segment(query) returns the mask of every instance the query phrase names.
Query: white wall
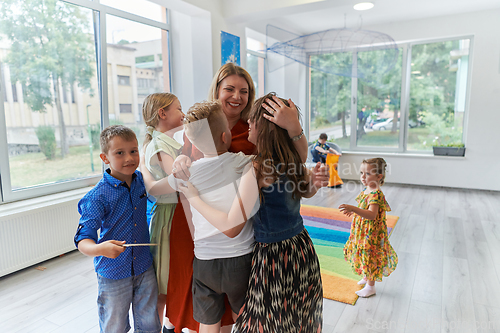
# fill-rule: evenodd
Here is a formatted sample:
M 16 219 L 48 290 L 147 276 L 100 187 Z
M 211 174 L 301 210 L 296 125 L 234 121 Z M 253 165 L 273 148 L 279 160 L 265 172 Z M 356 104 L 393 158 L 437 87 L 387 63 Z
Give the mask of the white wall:
M 208 88 L 211 82 L 212 76 L 212 55 L 210 14 L 206 13 L 205 15 L 191 16 L 180 12 L 172 11 L 170 16 L 171 22 L 171 53 L 172 57 L 170 65 L 172 70 L 172 91 L 179 99 L 185 111 L 193 104 L 207 98 Z
M 379 31 L 388 34 L 397 41 L 417 40 L 467 35 L 474 35 L 473 53 L 471 57 L 472 72 L 468 121 L 466 125 L 466 158 L 451 158 L 428 156 L 413 156 L 392 154 L 346 153 L 341 159 L 341 176 L 346 179 L 358 179 L 357 171 L 363 158 L 378 156 L 384 157 L 391 166 L 391 174 L 386 178 L 388 182 L 397 183 L 495 190 L 500 191 L 500 159 L 498 150 L 500 145 L 500 61 L 500 9 L 459 15 L 448 16 L 362 27 L 363 29 Z M 300 99 L 305 93 L 297 92 L 297 87 L 306 87 L 306 76 L 292 69 L 286 69 L 285 94 L 298 94 Z M 273 85 L 278 79 L 268 80 L 267 90 L 281 89 L 282 87 Z
M 203 12 L 209 13 L 211 28 L 203 31 L 195 31 L 195 33 L 211 33 L 211 37 L 207 40 L 211 40 L 212 63 L 213 75 L 218 70 L 221 65 L 220 36 L 220 32 L 224 31 L 240 37 L 241 54 L 241 65 L 246 66 L 246 54 L 245 31 L 245 27 L 241 25 L 227 23 L 223 16 L 223 9 L 220 0 L 158 0 L 161 1 L 165 1 L 166 5 L 173 10 L 193 16 L 194 15 L 199 15 L 200 11 Z M 205 99 L 208 92 L 208 86 L 205 95 Z

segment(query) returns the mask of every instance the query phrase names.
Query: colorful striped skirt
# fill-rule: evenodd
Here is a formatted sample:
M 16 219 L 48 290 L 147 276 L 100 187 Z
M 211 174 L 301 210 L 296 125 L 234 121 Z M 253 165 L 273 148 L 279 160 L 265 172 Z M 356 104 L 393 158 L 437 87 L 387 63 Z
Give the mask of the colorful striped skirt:
M 242 333 L 300 333 L 312 333 L 321 332 L 322 328 L 323 302 L 323 293 L 319 262 L 311 240 L 305 228 L 301 233 L 289 239 L 275 243 L 256 243 L 253 254 L 251 274 L 244 304 L 240 311 L 236 324 L 237 329 Z

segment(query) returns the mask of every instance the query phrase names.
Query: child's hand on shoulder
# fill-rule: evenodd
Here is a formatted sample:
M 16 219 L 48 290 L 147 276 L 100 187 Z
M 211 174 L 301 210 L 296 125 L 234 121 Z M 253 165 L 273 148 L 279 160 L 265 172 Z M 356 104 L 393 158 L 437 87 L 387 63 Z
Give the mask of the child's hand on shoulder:
M 340 211 L 345 215 L 349 217 L 353 215 L 354 213 L 353 208 L 354 210 L 354 206 L 346 204 L 341 204 L 339 207 Z
M 179 184 L 179 190 L 185 195 L 188 200 L 193 198 L 198 197 L 199 193 L 197 189 L 189 182 L 186 182 L 186 184 Z
M 192 162 L 190 158 L 188 156 L 184 155 L 179 155 L 174 161 L 172 165 L 172 174 L 173 174 L 175 178 L 180 179 L 186 181 L 188 180 L 190 176 L 189 167 L 190 167 Z
M 126 248 L 122 246 L 125 244 L 125 241 L 110 240 L 102 243 L 98 244 L 100 254 L 108 258 L 113 258 L 111 259 L 117 258 L 120 254 L 124 252 Z

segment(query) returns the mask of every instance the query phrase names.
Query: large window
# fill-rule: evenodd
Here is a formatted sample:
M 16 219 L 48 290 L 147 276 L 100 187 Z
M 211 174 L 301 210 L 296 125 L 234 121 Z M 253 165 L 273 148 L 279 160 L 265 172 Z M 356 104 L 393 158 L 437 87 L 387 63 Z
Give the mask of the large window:
M 99 155 L 99 134 L 102 127 L 111 124 L 123 124 L 134 129 L 141 141 L 144 134 L 144 125 L 140 110 L 143 99 L 149 93 L 170 90 L 168 30 L 166 9 L 146 0 L 141 0 L 143 8 L 154 8 L 154 14 L 128 13 L 125 1 L 55 0 L 3 0 L 0 4 L 0 70 L 3 101 L 0 105 L 0 164 L 2 196 L 0 202 L 12 201 L 77 188 L 95 183 L 102 173 L 102 164 Z
M 383 65 L 388 68 L 381 73 L 367 71 L 364 75 L 343 76 L 328 74 L 313 67 L 310 71 L 310 87 L 309 142 L 315 141 L 320 133 L 325 133 L 345 150 L 392 152 L 430 152 L 435 144 L 459 144 L 464 142 L 463 129 L 466 109 L 467 85 L 469 74 L 469 55 L 472 37 L 430 42 L 407 43 L 398 45 L 399 51 L 391 66 L 387 66 L 388 50 L 377 50 L 363 51 L 362 47 L 357 51 L 330 54 L 310 55 L 311 64 L 317 64 L 316 68 L 326 68 L 341 63 L 345 66 L 357 65 L 352 68 L 372 68 Z
M 327 133 L 329 140 L 335 140 L 343 149 L 347 149 L 350 143 L 351 125 L 351 97 L 352 77 L 328 74 L 319 70 L 311 69 L 310 76 L 310 116 L 309 141 L 316 141 L 321 133 Z M 311 56 L 311 62 L 319 65 L 343 63 L 348 66 L 352 64 L 352 53 L 335 53 L 333 54 L 327 54 Z
M 125 124 L 135 130 L 141 144 L 145 133 L 142 123 L 142 114 L 141 107 L 135 108 L 136 104 L 141 106 L 146 96 L 154 92 L 170 91 L 170 79 L 168 63 L 163 64 L 163 59 L 169 59 L 168 36 L 168 31 L 152 26 L 113 15 L 106 15 L 106 29 L 108 38 L 107 51 L 108 93 L 108 104 L 109 116 L 113 123 Z
M 253 80 L 256 92 L 256 98 L 262 97 L 265 93 L 264 83 L 265 81 L 265 55 L 263 51 L 265 49 L 264 44 L 251 38 L 247 38 L 247 56 L 246 61 L 247 65 L 246 68 L 248 72 L 251 76 Z
M 466 109 L 466 101 L 469 64 L 470 39 L 462 39 L 458 40 L 413 45 L 411 49 L 411 72 L 409 102 L 408 143 L 407 150 L 431 150 L 433 145 L 442 145 L 463 143 L 464 116 Z

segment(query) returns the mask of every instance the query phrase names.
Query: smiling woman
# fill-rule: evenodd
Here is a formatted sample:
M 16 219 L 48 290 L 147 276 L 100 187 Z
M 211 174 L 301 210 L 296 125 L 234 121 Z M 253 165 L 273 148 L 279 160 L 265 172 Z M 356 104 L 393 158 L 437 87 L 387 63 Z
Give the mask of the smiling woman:
M 166 315 L 176 328 L 187 328 L 198 331 L 199 325 L 193 318 L 193 302 L 191 290 L 193 270 L 194 246 L 185 213 L 190 211 L 187 205 L 187 209 L 183 209 L 183 203 L 179 200 L 173 217 L 170 238 L 170 272 L 176 272 L 169 276 L 167 291 Z M 208 100 L 221 100 L 222 109 L 228 121 L 232 137 L 230 146 L 228 150 L 235 153 L 242 152 L 249 155 L 254 153 L 255 145 L 248 141 L 249 127 L 247 121 L 249 112 L 254 101 L 255 91 L 252 79 L 246 70 L 231 63 L 222 66 L 214 77 L 209 92 Z M 184 146 L 181 155 L 174 162 L 173 167 L 178 170 L 185 169 L 186 164 L 202 158 L 203 154 L 184 136 Z M 222 318 L 221 325 L 226 327 L 228 332 L 233 321 L 229 304 L 226 302 L 226 312 Z
M 229 122 L 229 127 L 231 128 L 240 120 L 242 111 L 247 107 L 249 90 L 247 81 L 243 77 L 232 75 L 221 81 L 218 97 L 223 106 L 223 110 Z

